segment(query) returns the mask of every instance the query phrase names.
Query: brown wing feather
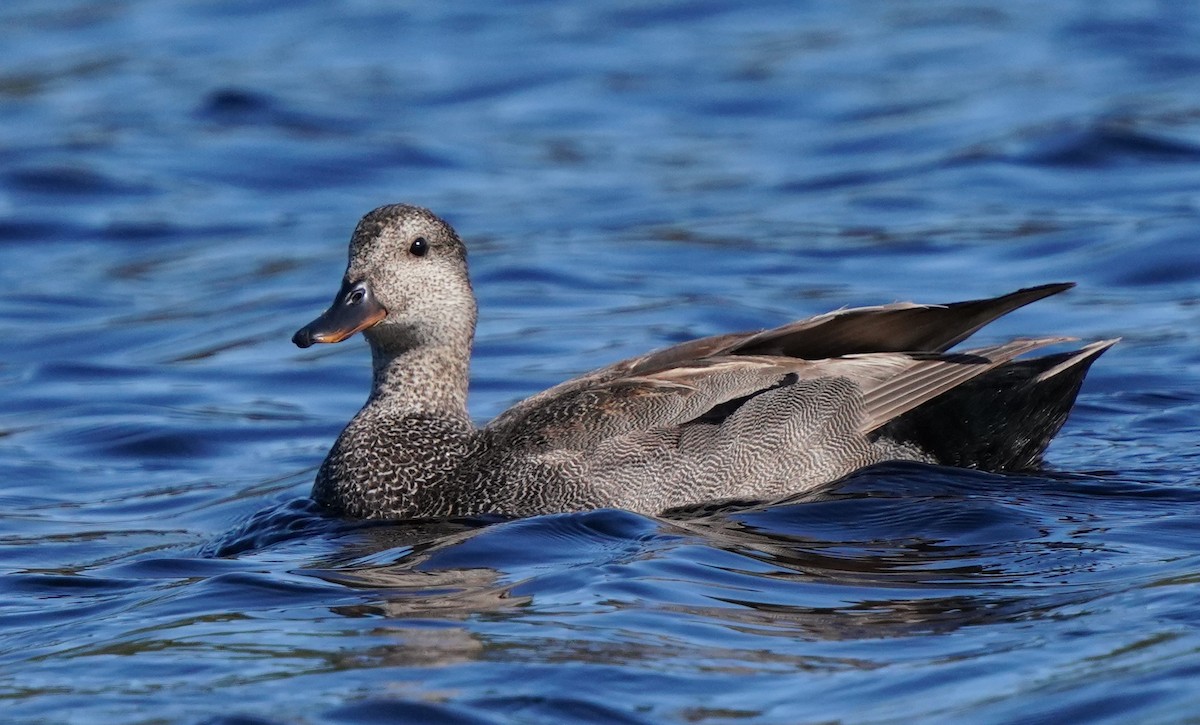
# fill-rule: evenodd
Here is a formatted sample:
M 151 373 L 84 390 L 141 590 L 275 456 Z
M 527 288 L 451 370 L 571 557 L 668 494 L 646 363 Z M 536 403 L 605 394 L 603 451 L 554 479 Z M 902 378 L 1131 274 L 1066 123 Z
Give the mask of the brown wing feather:
M 1018 308 L 1074 287 L 1074 283 L 1056 283 L 1023 289 L 999 297 L 936 305 L 905 303 L 843 310 L 796 322 L 747 337 L 727 352 L 733 354 L 778 355 L 811 359 L 880 352 L 944 352 L 992 321 Z
M 829 375 L 849 377 L 863 386 L 865 398 L 864 432 L 869 432 L 909 410 L 1029 350 L 1062 340 L 1058 338 L 1015 342 L 955 355 L 939 354 L 989 322 L 1017 308 L 1074 286 L 1068 282 L 1023 289 L 1000 297 L 941 305 L 902 303 L 837 311 L 762 332 L 721 335 L 687 342 L 640 357 L 628 359 L 552 387 L 513 406 L 487 426 L 494 434 L 536 445 L 541 441 L 584 448 L 607 436 L 638 429 L 677 424 L 693 419 L 721 404 L 775 386 L 790 372 L 807 379 Z
M 638 357 L 624 360 L 592 373 L 605 379 L 648 372 L 699 359 L 731 355 L 780 356 L 813 360 L 856 354 L 884 352 L 943 352 L 971 335 L 990 322 L 1016 309 L 1074 287 L 1074 283 L 1054 283 L 1019 290 L 999 297 L 936 305 L 901 302 L 878 306 L 845 309 L 793 322 L 770 330 L 719 335 L 686 342 Z

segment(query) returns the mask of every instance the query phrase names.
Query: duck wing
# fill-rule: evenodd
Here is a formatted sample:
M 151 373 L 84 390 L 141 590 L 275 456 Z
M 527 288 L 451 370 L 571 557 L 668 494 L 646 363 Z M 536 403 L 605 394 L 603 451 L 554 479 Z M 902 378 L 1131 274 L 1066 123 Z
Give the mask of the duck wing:
M 774 356 L 730 356 L 705 358 L 683 365 L 615 378 L 593 374 L 519 403 L 486 427 L 491 434 L 503 440 L 507 449 L 588 451 L 611 439 L 642 431 L 699 423 L 720 424 L 748 401 L 764 393 L 795 386 L 796 394 L 817 398 L 824 382 L 845 389 L 848 382 L 853 395 L 838 397 L 836 405 L 847 410 L 817 411 L 816 420 L 831 415 L 856 417 L 856 432 L 864 437 L 911 410 L 1030 351 L 1070 338 L 1042 338 L 1016 341 L 959 353 L 868 353 L 814 361 Z
M 614 364 L 596 373 L 626 374 L 663 368 L 692 359 L 724 355 L 763 355 L 792 357 L 812 360 L 856 354 L 887 352 L 944 352 L 996 319 L 1023 306 L 1073 288 L 1075 283 L 1054 283 L 1021 289 L 998 297 L 943 304 L 919 304 L 908 302 L 844 309 L 793 322 L 769 330 L 720 335 L 687 342 Z
M 558 408 L 582 395 L 602 398 L 606 406 L 624 396 L 664 405 L 671 387 L 688 376 L 680 371 L 712 368 L 717 363 L 725 364 L 712 378 L 712 385 L 700 387 L 719 398 L 729 376 L 741 378 L 746 390 L 733 386 L 734 398 L 778 384 L 780 372 L 776 369 L 788 359 L 816 360 L 873 353 L 942 352 L 999 317 L 1025 305 L 1072 288 L 1075 283 L 1054 283 L 1023 289 L 994 298 L 930 305 L 903 302 L 877 306 L 845 309 L 794 322 L 768 330 L 720 335 L 698 339 L 618 362 L 556 385 L 517 404 L 488 424 L 491 430 L 509 429 L 530 417 Z M 748 362 L 735 373 L 729 368 L 729 358 L 768 358 L 770 362 Z M 687 397 L 680 388 L 675 396 Z M 871 364 L 857 363 L 867 370 Z M 713 405 L 727 402 L 713 399 Z

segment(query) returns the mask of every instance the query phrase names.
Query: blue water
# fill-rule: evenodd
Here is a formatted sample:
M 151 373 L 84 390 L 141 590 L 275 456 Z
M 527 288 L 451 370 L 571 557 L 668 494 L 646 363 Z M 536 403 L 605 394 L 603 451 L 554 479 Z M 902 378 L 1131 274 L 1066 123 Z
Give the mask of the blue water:
M 1200 7 L 1188 2 L 1025 1 L 384 3 L 33 0 L 0 4 L 0 468 L 0 720 L 66 723 L 624 722 L 628 723 L 1195 722 L 1200 709 Z M 536 518 L 363 526 L 324 518 L 304 501 L 318 462 L 367 393 L 369 356 L 361 340 L 300 351 L 288 339 L 333 297 L 352 225 L 371 207 L 396 200 L 426 205 L 453 222 L 468 241 L 481 314 L 470 407 L 482 422 L 524 396 L 600 364 L 699 335 L 768 326 L 842 306 L 908 299 L 940 303 L 1072 279 L 1079 288 L 1003 319 L 979 340 L 1049 333 L 1124 340 L 1096 364 L 1042 476 L 1003 476 L 907 464 L 871 469 L 807 498 L 658 519 L 613 510 Z

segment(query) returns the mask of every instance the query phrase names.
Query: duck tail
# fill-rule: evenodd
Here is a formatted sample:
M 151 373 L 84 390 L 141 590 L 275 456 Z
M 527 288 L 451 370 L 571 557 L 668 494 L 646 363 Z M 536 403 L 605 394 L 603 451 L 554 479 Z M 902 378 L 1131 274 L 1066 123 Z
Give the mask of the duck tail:
M 945 465 L 995 471 L 1023 471 L 1040 467 L 1045 449 L 1064 424 L 1092 362 L 1119 340 L 1113 339 L 1095 342 L 1073 351 L 1008 363 L 918 407 L 879 430 L 881 437 L 917 447 Z

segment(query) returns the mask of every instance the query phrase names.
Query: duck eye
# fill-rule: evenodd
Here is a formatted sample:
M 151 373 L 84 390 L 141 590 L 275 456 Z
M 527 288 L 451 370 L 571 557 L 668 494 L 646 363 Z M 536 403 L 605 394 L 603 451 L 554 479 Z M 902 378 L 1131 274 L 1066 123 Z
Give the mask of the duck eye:
M 361 303 L 365 297 L 365 291 L 360 288 L 354 290 L 347 299 L 348 303 L 352 305 L 357 305 Z
M 428 252 L 429 246 L 427 240 L 423 237 L 417 237 L 411 244 L 409 251 L 413 256 L 422 257 Z

